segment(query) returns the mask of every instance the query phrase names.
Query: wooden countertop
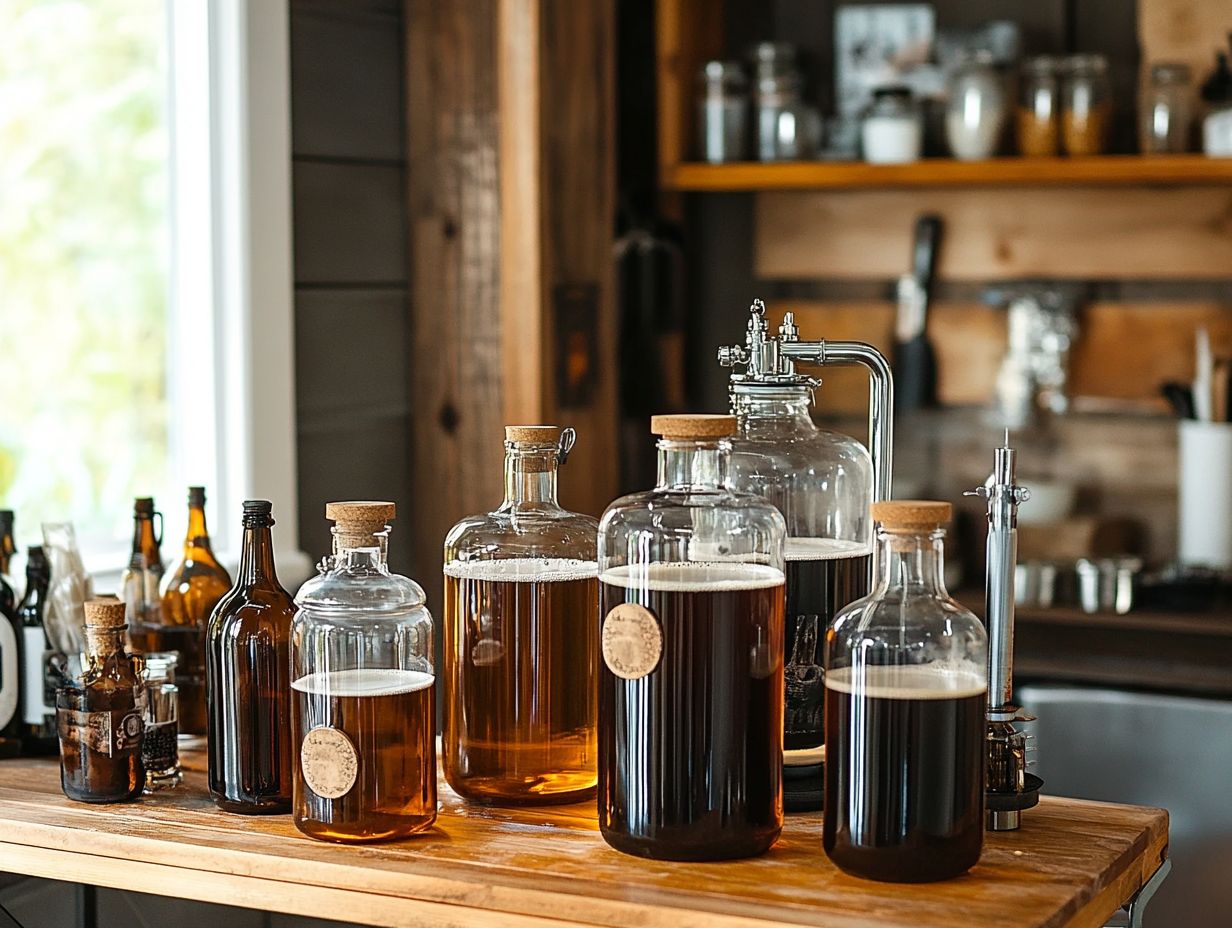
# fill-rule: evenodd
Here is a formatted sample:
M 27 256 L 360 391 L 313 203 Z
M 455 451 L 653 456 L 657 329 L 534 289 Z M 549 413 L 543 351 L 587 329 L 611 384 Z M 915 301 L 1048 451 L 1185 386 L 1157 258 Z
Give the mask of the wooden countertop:
M 92 806 L 69 802 L 59 791 L 57 766 L 50 760 L 0 761 L 0 871 L 374 925 L 527 928 L 531 926 L 669 926 L 673 928 L 770 928 L 774 926 L 911 926 L 1100 926 L 1149 879 L 1167 855 L 1168 817 L 1164 810 L 1050 798 L 1025 816 L 1020 832 L 989 836 L 980 865 L 959 880 L 916 886 L 872 883 L 844 876 L 831 865 L 821 849 L 821 814 L 789 816 L 782 838 L 766 856 L 745 861 L 703 864 L 659 863 L 621 855 L 601 841 L 591 803 L 541 810 L 500 810 L 465 805 L 442 783 L 441 814 L 434 833 L 398 844 L 343 847 L 301 837 L 288 816 L 246 817 L 216 811 L 205 792 L 201 753 L 190 753 L 185 783 L 176 790 L 124 805 Z

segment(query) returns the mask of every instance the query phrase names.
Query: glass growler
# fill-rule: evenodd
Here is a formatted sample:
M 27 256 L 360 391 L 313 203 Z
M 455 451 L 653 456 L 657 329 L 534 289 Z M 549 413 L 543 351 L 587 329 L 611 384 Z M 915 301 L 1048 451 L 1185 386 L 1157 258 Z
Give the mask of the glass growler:
M 225 811 L 247 814 L 284 813 L 291 809 L 290 671 L 288 641 L 295 608 L 289 593 L 279 583 L 275 569 L 271 531 L 274 523 L 270 501 L 250 500 L 243 502 L 243 538 L 241 559 L 235 584 L 214 609 L 207 627 L 206 670 L 208 733 L 208 783 L 214 802 Z
M 13 536 L 13 511 L 0 509 L 0 758 L 16 756 L 20 752 L 23 721 L 20 711 L 21 675 L 21 655 L 19 642 L 22 636 L 21 624 L 17 616 L 17 601 L 9 576 L 11 559 L 15 551 Z
M 548 426 L 511 426 L 506 428 L 505 499 L 497 511 L 466 518 L 453 527 L 445 540 L 444 705 L 443 745 L 445 775 L 451 786 L 467 799 L 497 803 L 576 802 L 593 794 L 597 776 L 596 723 L 597 603 L 596 520 L 564 509 L 557 502 L 558 468 L 574 444 L 574 430 Z
M 134 646 L 149 652 L 176 652 L 178 657 L 175 669 L 179 703 L 179 731 L 185 734 L 200 735 L 206 733 L 205 672 L 205 652 L 206 624 L 215 605 L 231 588 L 232 580 L 213 553 L 206 524 L 204 487 L 190 487 L 188 491 L 188 525 L 181 559 L 167 577 L 160 600 L 159 623 L 144 626 L 141 634 L 134 635 Z
M 879 523 L 873 588 L 869 596 L 841 610 L 826 638 L 826 762 L 823 842 L 826 853 L 840 869 L 863 878 L 896 882 L 928 882 L 957 876 L 978 862 L 984 830 L 984 782 L 987 639 L 981 622 L 948 595 L 943 582 L 943 527 L 951 517 L 951 506 L 945 502 L 897 501 L 873 503 L 873 517 Z
M 101 598 L 85 602 L 86 663 L 79 685 L 61 687 L 57 694 L 57 715 L 60 744 L 62 790 L 68 798 L 82 802 L 103 803 L 127 801 L 139 796 L 146 784 L 141 752 L 145 699 L 141 660 L 125 651 L 126 605 L 117 599 Z
M 437 800 L 432 617 L 424 606 L 425 592 L 415 581 L 390 572 L 387 565 L 388 524 L 395 516 L 395 505 L 388 502 L 333 502 L 326 505 L 326 517 L 333 522 L 333 555 L 320 562 L 318 575 L 305 583 L 298 593 L 291 638 L 294 768 L 293 814 L 296 826 L 311 838 L 348 843 L 398 839 L 426 830 L 435 822 Z
M 153 498 L 135 498 L 134 503 L 134 529 L 129 563 L 121 575 L 121 598 L 127 606 L 130 625 L 130 639 L 139 650 L 145 650 L 148 636 L 155 634 L 161 623 L 161 604 L 159 588 L 164 572 L 160 548 L 162 537 L 162 514 L 156 511 Z M 158 650 L 152 646 L 147 650 Z
M 30 546 L 27 552 L 25 592 L 17 612 L 22 634 L 20 646 L 22 689 L 20 701 L 23 723 L 22 753 L 26 755 L 54 755 L 58 750 L 55 698 L 58 673 L 53 673 L 51 663 L 53 653 L 45 625 L 45 616 L 50 575 L 50 569 L 42 546 Z
M 729 490 L 730 439 L 737 427 L 732 416 L 654 416 L 651 430 L 659 436 L 657 487 L 613 502 L 601 519 L 598 551 L 600 574 L 599 762 L 598 803 L 600 829 L 607 843 L 624 852 L 657 859 L 710 860 L 751 856 L 767 850 L 779 836 L 783 822 L 782 775 L 784 571 L 785 522 L 776 508 L 761 498 Z

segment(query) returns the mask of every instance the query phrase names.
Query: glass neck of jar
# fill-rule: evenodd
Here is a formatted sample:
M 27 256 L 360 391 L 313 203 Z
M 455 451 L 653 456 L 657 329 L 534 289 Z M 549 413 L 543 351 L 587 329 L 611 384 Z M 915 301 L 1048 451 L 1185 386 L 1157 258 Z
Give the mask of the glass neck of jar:
M 919 531 L 896 530 L 890 531 L 883 529 L 878 531 L 874 588 L 876 595 L 884 595 L 889 589 L 900 589 L 907 595 L 948 597 L 944 582 L 944 530 L 938 529 Z
M 155 532 L 154 515 L 143 515 L 135 516 L 132 549 L 134 555 L 143 555 L 147 561 L 146 566 L 151 567 L 158 566 L 161 561 L 160 548 L 160 540 Z
M 693 440 L 679 440 L 663 438 L 657 443 L 658 453 L 657 489 L 719 489 L 727 483 L 730 460 L 731 443 L 728 439 L 697 441 Z
M 85 650 L 87 659 L 100 667 L 109 657 L 121 653 L 124 649 L 124 637 L 127 629 L 123 626 L 116 628 L 97 628 L 86 625 L 85 632 Z
M 336 525 L 331 530 L 335 566 L 371 565 L 386 568 L 388 560 L 388 550 L 389 526 L 385 527 L 379 531 L 370 533 L 351 533 Z
M 267 525 L 245 525 L 244 531 L 241 556 L 238 573 L 238 583 L 247 586 L 278 586 L 278 581 L 274 562 L 271 527 Z
M 211 548 L 206 521 L 204 505 L 190 505 L 189 510 L 188 525 L 185 540 L 185 547 Z
M 816 426 L 811 417 L 810 410 L 812 399 L 811 391 L 803 389 L 760 393 L 746 393 L 738 392 L 734 394 L 734 412 L 743 425 L 755 424 L 761 420 L 772 420 L 776 422 L 790 421 L 794 427 L 816 431 Z
M 505 493 L 503 507 L 531 506 L 558 508 L 558 444 L 536 444 L 516 442 L 506 442 L 504 473 Z

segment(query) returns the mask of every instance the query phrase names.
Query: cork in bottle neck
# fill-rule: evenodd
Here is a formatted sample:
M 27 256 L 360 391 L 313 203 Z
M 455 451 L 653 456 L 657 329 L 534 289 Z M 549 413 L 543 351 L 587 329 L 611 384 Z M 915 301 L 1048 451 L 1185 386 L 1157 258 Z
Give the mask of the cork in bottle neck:
M 125 631 L 127 627 L 126 606 L 122 601 L 113 598 L 101 597 L 84 603 L 86 651 L 96 662 L 100 662 L 108 656 L 122 650 Z
M 396 516 L 395 503 L 384 501 L 343 501 L 327 503 L 326 518 L 335 523 L 332 529 L 334 555 L 338 556 L 349 550 L 375 548 L 379 550 L 379 562 L 384 565 L 387 561 L 387 552 L 389 524 Z

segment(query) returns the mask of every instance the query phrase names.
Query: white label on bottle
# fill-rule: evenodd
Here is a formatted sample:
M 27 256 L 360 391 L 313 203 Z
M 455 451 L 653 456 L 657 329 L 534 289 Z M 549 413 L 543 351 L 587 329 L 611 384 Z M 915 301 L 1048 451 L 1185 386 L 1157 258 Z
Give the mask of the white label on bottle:
M 24 698 L 23 721 L 31 725 L 43 725 L 48 714 L 54 716 L 55 709 L 46 705 L 45 700 L 46 651 L 44 634 L 42 626 L 24 626 L 22 630 L 23 637 L 22 662 L 22 685 Z
M 0 616 L 0 731 L 9 724 L 17 710 L 20 684 L 17 641 L 13 626 L 6 617 Z
M 613 674 L 627 680 L 639 679 L 651 673 L 658 665 L 662 652 L 663 639 L 659 624 L 653 613 L 644 607 L 634 603 L 623 603 L 610 610 L 604 621 L 601 634 L 601 651 L 606 665 Z
M 339 729 L 323 726 L 311 729 L 303 739 L 300 758 L 302 775 L 305 783 L 315 794 L 325 799 L 337 799 L 349 792 L 355 784 L 358 773 L 358 753 L 350 738 Z

